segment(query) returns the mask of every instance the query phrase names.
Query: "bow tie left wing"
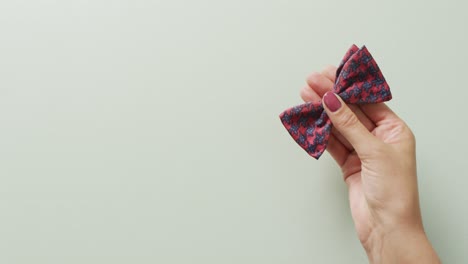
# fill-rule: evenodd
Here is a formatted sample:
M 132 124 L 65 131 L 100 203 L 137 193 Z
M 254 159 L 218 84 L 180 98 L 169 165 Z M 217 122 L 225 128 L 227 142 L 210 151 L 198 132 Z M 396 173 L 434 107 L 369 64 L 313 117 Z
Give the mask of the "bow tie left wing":
M 303 104 L 288 109 L 280 114 L 280 119 L 291 136 L 308 154 L 317 159 L 322 155 L 326 148 L 331 128 L 331 122 L 324 109 L 321 102 L 311 102 Z

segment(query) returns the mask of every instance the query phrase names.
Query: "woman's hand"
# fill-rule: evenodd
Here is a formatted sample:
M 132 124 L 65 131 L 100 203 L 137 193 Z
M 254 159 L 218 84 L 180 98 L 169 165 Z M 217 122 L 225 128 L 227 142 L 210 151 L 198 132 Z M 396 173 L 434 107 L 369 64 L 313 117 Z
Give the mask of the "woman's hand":
M 327 149 L 342 170 L 344 179 L 349 189 L 349 198 L 352 215 L 358 236 L 369 257 L 370 263 L 440 263 L 424 232 L 420 211 L 418 193 L 416 170 L 415 139 L 411 131 L 405 123 L 383 103 L 358 106 L 354 105 L 347 106 L 338 96 L 331 92 L 335 79 L 336 67 L 330 66 L 320 73 L 313 73 L 307 79 L 308 85 L 301 90 L 301 96 L 304 101 L 323 101 L 324 106 L 333 124 L 332 134 L 329 141 Z

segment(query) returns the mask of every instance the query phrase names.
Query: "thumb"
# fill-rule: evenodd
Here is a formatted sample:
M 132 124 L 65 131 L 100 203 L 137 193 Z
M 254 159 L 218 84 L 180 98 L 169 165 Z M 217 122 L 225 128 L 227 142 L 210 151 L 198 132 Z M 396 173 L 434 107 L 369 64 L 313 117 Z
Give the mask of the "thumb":
M 330 118 L 334 126 L 350 143 L 361 158 L 369 155 L 372 149 L 379 141 L 367 129 L 359 120 L 352 110 L 348 107 L 338 95 L 332 92 L 327 92 L 323 98 L 323 104 L 327 114 Z

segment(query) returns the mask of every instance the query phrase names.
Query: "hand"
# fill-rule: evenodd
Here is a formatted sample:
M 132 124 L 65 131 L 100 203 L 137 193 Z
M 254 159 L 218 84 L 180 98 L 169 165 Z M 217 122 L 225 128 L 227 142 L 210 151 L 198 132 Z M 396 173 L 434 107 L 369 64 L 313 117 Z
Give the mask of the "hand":
M 336 67 L 330 66 L 320 73 L 313 73 L 307 79 L 308 85 L 301 90 L 301 96 L 306 102 L 323 100 L 325 109 L 333 124 L 332 133 L 328 142 L 327 150 L 342 169 L 344 180 L 348 187 L 351 212 L 359 239 L 366 251 L 371 263 L 440 263 L 424 232 L 420 211 L 418 193 L 416 170 L 415 138 L 408 126 L 387 106 L 383 103 L 358 106 L 354 105 L 347 106 L 340 98 L 330 91 L 333 87 L 335 79 Z

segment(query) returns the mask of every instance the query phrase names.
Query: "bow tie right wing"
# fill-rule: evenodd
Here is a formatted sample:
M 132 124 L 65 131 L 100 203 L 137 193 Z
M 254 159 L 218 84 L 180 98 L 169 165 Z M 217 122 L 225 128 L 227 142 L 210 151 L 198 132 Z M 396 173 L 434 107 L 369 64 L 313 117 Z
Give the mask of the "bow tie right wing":
M 346 56 L 337 72 L 337 76 L 334 89 L 335 93 L 339 94 L 342 99 L 347 103 L 355 104 L 378 103 L 390 100 L 392 97 L 389 86 L 386 81 L 375 60 L 365 46 L 355 52 L 355 46 L 348 51 L 349 56 Z

